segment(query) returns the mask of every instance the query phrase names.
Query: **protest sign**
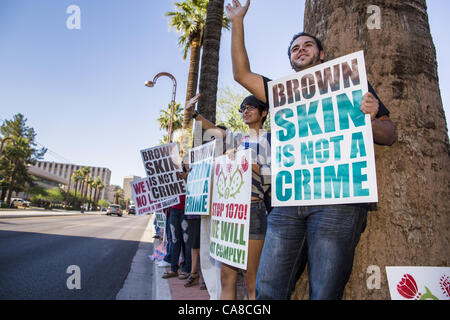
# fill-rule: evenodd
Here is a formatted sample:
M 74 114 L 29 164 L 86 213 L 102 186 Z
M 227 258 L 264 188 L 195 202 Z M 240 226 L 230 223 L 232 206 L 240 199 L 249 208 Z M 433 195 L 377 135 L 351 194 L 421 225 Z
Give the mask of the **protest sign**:
M 181 203 L 178 196 L 167 198 L 161 200 L 155 201 L 152 200 L 150 194 L 151 186 L 148 178 L 138 179 L 140 180 L 131 181 L 130 185 L 132 192 L 132 198 L 134 203 L 136 207 L 136 216 L 147 214 L 161 210 L 172 206 Z
M 215 140 L 208 143 L 189 150 L 190 170 L 187 180 L 186 189 L 185 214 L 189 215 L 193 214 L 198 215 L 209 215 L 212 175 L 212 169 L 214 158 L 215 144 L 216 146 Z
M 240 151 L 235 154 L 235 160 L 232 160 L 226 155 L 216 158 L 214 174 L 214 178 L 212 198 L 211 213 L 210 254 L 213 258 L 232 266 L 243 269 L 247 266 L 249 227 L 250 223 L 251 189 L 252 178 L 251 165 L 251 152 L 249 149 Z
M 156 223 L 159 228 L 166 228 L 166 218 L 164 212 L 159 210 L 160 211 L 156 211 L 155 214 Z
M 386 266 L 386 270 L 391 298 L 393 300 L 450 300 L 450 267 L 437 267 L 395 266 Z
M 359 51 L 282 78 L 268 83 L 268 91 L 271 119 L 272 142 L 271 146 L 272 162 L 272 205 L 277 206 L 316 205 L 373 202 L 378 201 L 373 141 L 370 115 L 365 115 L 360 109 L 362 98 L 368 91 L 368 86 L 363 52 Z
M 150 183 L 150 195 L 152 200 L 155 201 L 171 197 L 185 194 L 185 181 L 182 179 L 177 177 L 177 172 L 182 172 L 181 161 L 177 144 L 176 143 L 172 143 L 145 149 L 140 151 L 146 173 Z

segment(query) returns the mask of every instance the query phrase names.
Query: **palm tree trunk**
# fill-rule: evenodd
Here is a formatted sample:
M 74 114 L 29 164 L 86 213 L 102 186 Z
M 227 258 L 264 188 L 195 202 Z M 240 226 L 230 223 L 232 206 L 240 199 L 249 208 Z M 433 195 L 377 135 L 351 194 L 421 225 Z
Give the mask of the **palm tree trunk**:
M 78 187 L 78 182 L 77 180 L 75 185 L 74 200 L 74 204 L 75 204 L 77 197 L 76 199 L 77 195 Z
M 97 209 L 97 204 L 98 192 L 98 188 L 96 185 L 94 192 L 94 198 L 93 205 L 95 209 L 96 212 Z
M 189 100 L 195 95 L 197 91 L 198 77 L 200 61 L 200 55 L 202 43 L 202 32 L 197 32 L 194 36 L 191 41 L 190 52 L 190 63 L 188 77 L 185 106 L 186 106 Z M 181 154 L 185 154 L 189 151 L 187 150 L 192 147 L 192 125 L 193 121 L 191 115 L 188 114 L 184 108 L 184 113 L 182 131 L 182 137 Z
M 364 49 L 368 78 L 382 100 L 391 112 L 390 117 L 397 127 L 398 141 L 391 147 L 375 145 L 375 151 L 379 198 L 376 211 L 369 211 L 367 225 L 356 251 L 352 274 L 344 294 L 345 299 L 390 299 L 389 288 L 386 281 L 385 266 L 450 266 L 450 238 L 449 229 L 450 195 L 448 187 L 450 182 L 450 153 L 448 133 L 439 88 L 435 49 L 430 32 L 425 0 L 390 0 L 379 2 L 381 29 L 368 29 L 367 20 L 372 14 L 365 14 L 373 0 L 326 0 L 318 1 L 306 0 L 304 31 L 317 36 L 323 41 L 326 60 Z M 367 268 L 372 265 L 380 267 L 382 283 L 380 290 L 369 290 L 366 285 L 368 275 Z M 307 277 L 303 274 L 292 297 L 298 299 L 307 297 Z
M 14 164 L 14 169 L 12 173 L 10 183 L 8 189 L 6 204 L 10 205 L 12 194 L 14 187 L 16 177 L 18 169 L 18 160 L 16 160 Z
M 197 32 L 192 38 L 191 42 L 190 51 L 190 60 L 188 77 L 185 106 L 192 97 L 196 94 L 197 90 L 199 69 L 200 63 L 200 57 L 202 42 L 202 32 Z M 183 124 L 182 130 L 188 130 L 192 128 L 192 119 L 190 115 L 186 113 L 186 109 L 184 113 Z
M 210 0 L 208 4 L 204 39 L 203 48 L 199 88 L 201 95 L 198 104 L 198 110 L 206 119 L 214 123 L 216 122 L 216 112 L 217 90 L 219 62 L 219 53 L 224 7 L 224 0 Z M 194 145 L 198 145 L 202 143 L 202 139 L 197 139 L 197 132 L 201 132 L 201 128 L 196 128 L 195 131 Z

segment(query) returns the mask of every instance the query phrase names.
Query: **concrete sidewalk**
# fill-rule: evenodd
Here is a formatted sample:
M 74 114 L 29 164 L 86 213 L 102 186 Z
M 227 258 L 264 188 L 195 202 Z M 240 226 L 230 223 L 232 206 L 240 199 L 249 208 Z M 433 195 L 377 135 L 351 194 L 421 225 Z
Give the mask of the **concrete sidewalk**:
M 170 267 L 158 267 L 158 261 L 155 259 L 154 264 L 153 280 L 155 289 L 153 299 L 156 300 L 211 300 L 207 290 L 200 290 L 200 284 L 202 280 L 200 278 L 199 284 L 188 288 L 184 287 L 185 280 L 181 280 L 176 277 L 167 279 L 162 278 L 163 274 L 170 271 Z M 155 247 L 160 244 L 159 240 L 155 240 L 154 248 Z

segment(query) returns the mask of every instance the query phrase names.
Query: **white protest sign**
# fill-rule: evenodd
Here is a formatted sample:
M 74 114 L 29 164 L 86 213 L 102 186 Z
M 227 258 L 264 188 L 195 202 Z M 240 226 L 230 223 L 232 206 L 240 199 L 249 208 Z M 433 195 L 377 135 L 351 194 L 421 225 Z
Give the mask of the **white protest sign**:
M 156 223 L 158 227 L 162 228 L 166 228 L 166 220 L 165 215 L 163 211 L 156 211 L 155 214 Z
M 132 192 L 132 197 L 136 207 L 136 214 L 137 216 L 151 213 L 181 203 L 178 196 L 167 198 L 161 199 L 163 200 L 154 201 L 151 199 L 150 192 L 151 187 L 149 182 L 149 178 L 138 179 L 140 180 L 131 181 L 130 185 Z
M 187 180 L 186 189 L 185 214 L 188 215 L 192 214 L 199 215 L 209 215 L 212 181 L 212 173 L 216 141 L 212 141 L 205 144 L 189 150 L 190 170 Z
M 373 140 L 370 115 L 365 115 L 360 109 L 362 98 L 368 91 L 368 86 L 363 52 L 359 51 L 267 83 L 271 118 L 272 141 L 271 145 L 272 165 L 272 202 L 273 206 L 317 205 L 374 202 L 378 201 Z
M 391 298 L 393 300 L 450 300 L 450 267 L 428 267 L 392 266 L 387 266 L 386 270 Z
M 211 212 L 210 254 L 214 259 L 235 267 L 243 269 L 247 268 L 248 245 L 250 217 L 252 177 L 251 160 L 251 150 L 244 150 L 235 153 L 235 160 L 232 160 L 226 155 L 216 158 L 215 164 L 213 190 Z
M 153 201 L 157 201 L 162 199 L 185 194 L 185 181 L 182 179 L 177 177 L 177 172 L 182 172 L 181 161 L 177 144 L 176 143 L 172 143 L 145 149 L 140 151 L 146 173 L 150 183 L 150 196 Z

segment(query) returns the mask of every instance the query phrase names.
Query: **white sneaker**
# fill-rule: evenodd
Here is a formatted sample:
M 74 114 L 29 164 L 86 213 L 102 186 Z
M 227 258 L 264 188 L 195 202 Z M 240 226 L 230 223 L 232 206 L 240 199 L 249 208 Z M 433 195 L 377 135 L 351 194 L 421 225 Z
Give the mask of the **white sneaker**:
M 163 260 L 161 260 L 161 261 L 157 263 L 158 267 L 166 267 L 171 266 L 171 264 Z

